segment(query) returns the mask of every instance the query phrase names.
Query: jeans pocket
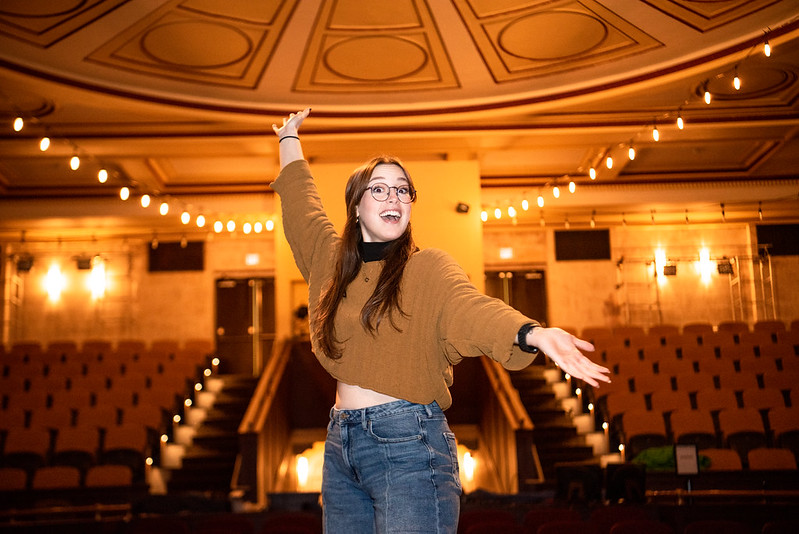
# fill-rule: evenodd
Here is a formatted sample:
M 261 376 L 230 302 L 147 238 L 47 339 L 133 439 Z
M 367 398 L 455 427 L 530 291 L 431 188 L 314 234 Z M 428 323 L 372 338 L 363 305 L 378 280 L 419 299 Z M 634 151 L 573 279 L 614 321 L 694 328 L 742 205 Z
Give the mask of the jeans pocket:
M 443 433 L 446 442 L 448 447 L 450 456 L 453 473 L 452 473 L 458 488 L 461 488 L 461 482 L 459 474 L 459 464 L 457 452 L 457 444 L 455 434 L 451 430 Z
M 377 441 L 383 443 L 395 443 L 402 442 L 417 441 L 422 439 L 422 433 L 418 418 L 414 413 L 403 413 L 394 415 L 379 417 L 368 422 L 368 434 Z

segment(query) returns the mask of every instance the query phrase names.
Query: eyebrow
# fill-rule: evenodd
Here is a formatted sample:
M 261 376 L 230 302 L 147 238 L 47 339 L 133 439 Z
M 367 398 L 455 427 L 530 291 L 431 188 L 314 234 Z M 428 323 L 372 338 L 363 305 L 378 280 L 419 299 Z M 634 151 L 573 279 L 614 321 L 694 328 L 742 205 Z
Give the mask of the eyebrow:
M 374 181 L 378 181 L 382 180 L 384 181 L 390 179 L 387 177 L 378 176 L 370 178 L 370 179 L 368 183 L 372 183 Z M 403 176 L 403 177 L 399 178 L 399 180 L 403 181 L 408 184 L 410 184 L 410 182 L 407 178 Z

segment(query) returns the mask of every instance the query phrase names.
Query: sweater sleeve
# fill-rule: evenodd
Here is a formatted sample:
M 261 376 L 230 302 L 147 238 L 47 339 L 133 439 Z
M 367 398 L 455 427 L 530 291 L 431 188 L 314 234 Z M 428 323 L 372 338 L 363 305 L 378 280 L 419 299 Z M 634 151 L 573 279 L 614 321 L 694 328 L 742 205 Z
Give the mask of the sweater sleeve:
M 308 282 L 315 263 L 328 262 L 331 248 L 338 240 L 338 236 L 324 209 L 307 162 L 303 160 L 297 160 L 285 166 L 271 186 L 281 197 L 284 232 L 293 254 L 296 264 L 304 279 Z
M 439 341 L 450 363 L 457 364 L 464 357 L 486 355 L 497 361 L 507 369 L 516 370 L 524 368 L 531 364 L 536 355 L 523 352 L 515 343 L 516 337 L 521 326 L 533 321 L 499 299 L 487 296 L 479 291 L 469 280 L 466 274 L 453 258 L 441 251 L 437 251 L 440 270 L 442 277 L 438 284 L 437 297 L 442 304 L 439 319 Z

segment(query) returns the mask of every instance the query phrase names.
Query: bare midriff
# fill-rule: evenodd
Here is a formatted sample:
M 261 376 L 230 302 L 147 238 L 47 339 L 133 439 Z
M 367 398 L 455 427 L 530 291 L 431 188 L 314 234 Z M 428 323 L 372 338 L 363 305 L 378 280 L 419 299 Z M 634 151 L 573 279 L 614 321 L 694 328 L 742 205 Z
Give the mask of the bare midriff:
M 400 399 L 368 389 L 338 381 L 337 383 L 336 404 L 336 409 L 341 410 L 347 410 L 360 409 L 396 401 Z

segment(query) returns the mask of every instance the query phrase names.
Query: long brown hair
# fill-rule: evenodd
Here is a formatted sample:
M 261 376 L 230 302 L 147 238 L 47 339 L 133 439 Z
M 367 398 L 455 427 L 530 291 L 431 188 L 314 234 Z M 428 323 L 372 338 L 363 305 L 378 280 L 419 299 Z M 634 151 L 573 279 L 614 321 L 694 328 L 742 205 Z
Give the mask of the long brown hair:
M 410 186 L 415 190 L 410 175 L 399 159 L 392 156 L 379 156 L 369 161 L 354 171 L 349 178 L 345 188 L 345 198 L 347 217 L 341 239 L 334 276 L 322 293 L 314 320 L 315 332 L 322 350 L 329 358 L 338 359 L 342 355 L 340 343 L 336 337 L 334 321 L 336 313 L 349 285 L 357 276 L 361 268 L 362 259 L 359 246 L 363 239 L 357 216 L 357 209 L 376 166 L 382 164 L 396 165 L 402 170 Z M 374 336 L 384 317 L 388 316 L 393 328 L 399 330 L 392 315 L 395 310 L 404 316 L 400 301 L 400 285 L 405 266 L 416 248 L 412 238 L 410 222 L 404 233 L 390 244 L 385 253 L 385 261 L 374 292 L 361 309 L 361 325 Z

